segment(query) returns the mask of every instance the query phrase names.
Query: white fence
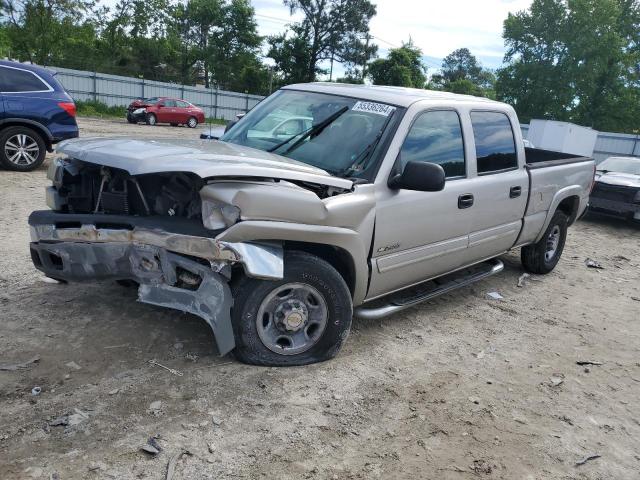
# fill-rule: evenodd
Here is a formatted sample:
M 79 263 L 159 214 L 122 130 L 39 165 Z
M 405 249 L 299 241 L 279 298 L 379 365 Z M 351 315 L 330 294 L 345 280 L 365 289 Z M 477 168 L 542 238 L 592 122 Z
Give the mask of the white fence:
M 596 143 L 593 155 L 597 164 L 611 156 L 633 156 L 640 157 L 640 135 L 605 132 L 599 132 Z M 524 138 L 528 138 L 529 124 L 522 124 L 521 129 Z
M 48 67 L 52 70 L 58 72 L 56 77 L 75 100 L 96 100 L 111 106 L 126 106 L 134 99 L 147 97 L 167 97 L 180 98 L 192 103 L 204 109 L 206 116 L 221 119 L 230 120 L 240 113 L 246 113 L 265 97 L 260 96 L 201 87 L 188 86 L 113 75 L 54 67 Z

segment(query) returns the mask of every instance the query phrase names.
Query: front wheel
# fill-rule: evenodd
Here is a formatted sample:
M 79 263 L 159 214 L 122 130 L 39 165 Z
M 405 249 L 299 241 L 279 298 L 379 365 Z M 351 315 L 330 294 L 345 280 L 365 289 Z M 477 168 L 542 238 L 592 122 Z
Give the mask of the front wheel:
M 146 121 L 147 125 L 155 126 L 157 123 L 157 117 L 152 113 L 150 113 L 146 115 Z
M 197 127 L 198 123 L 197 119 L 194 117 L 190 117 L 187 122 L 187 126 L 190 128 L 194 128 Z
M 329 263 L 315 256 L 302 252 L 288 252 L 285 256 L 285 270 L 283 279 L 278 281 L 267 281 L 244 277 L 234 286 L 234 306 L 232 316 L 236 345 L 234 354 L 238 360 L 249 364 L 269 366 L 293 366 L 306 365 L 331 359 L 337 354 L 348 335 L 351 325 L 353 308 L 349 290 L 343 278 Z
M 532 273 L 539 274 L 546 274 L 551 272 L 557 264 L 562 254 L 566 240 L 568 224 L 568 216 L 559 210 L 554 215 L 548 227 L 540 241 L 535 244 L 526 246 L 521 249 L 521 261 L 526 270 Z
M 11 170 L 25 172 L 33 170 L 37 168 L 44 162 L 46 153 L 46 146 L 44 141 L 40 134 L 27 127 L 19 126 L 7 128 L 0 133 L 0 164 L 6 168 Z

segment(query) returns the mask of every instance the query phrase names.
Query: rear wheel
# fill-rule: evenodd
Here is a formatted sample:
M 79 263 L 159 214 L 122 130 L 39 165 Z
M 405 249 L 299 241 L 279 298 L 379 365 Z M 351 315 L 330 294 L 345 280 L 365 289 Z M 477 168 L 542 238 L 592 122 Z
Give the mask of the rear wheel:
M 198 122 L 196 118 L 194 117 L 190 117 L 187 122 L 187 126 L 190 128 L 195 128 L 198 124 Z
M 44 141 L 40 134 L 29 128 L 20 126 L 10 127 L 0 133 L 0 164 L 8 169 L 18 171 L 30 171 L 39 167 L 44 161 L 46 153 L 46 146 Z
M 146 116 L 146 122 L 148 125 L 155 126 L 157 123 L 157 117 L 152 113 L 148 113 Z
M 285 257 L 285 270 L 283 279 L 278 281 L 266 281 L 244 277 L 234 287 L 234 305 L 232 315 L 236 345 L 234 354 L 240 361 L 251 364 L 271 366 L 289 366 L 304 365 L 332 359 L 338 352 L 349 333 L 352 317 L 352 305 L 350 292 L 344 280 L 336 270 L 324 260 L 304 252 L 288 252 Z
M 557 211 L 554 215 L 548 227 L 540 241 L 535 244 L 526 246 L 521 249 L 521 261 L 526 270 L 532 273 L 541 274 L 545 274 L 549 273 L 554 269 L 561 257 L 564 247 L 566 239 L 568 223 L 568 217 L 562 211 Z

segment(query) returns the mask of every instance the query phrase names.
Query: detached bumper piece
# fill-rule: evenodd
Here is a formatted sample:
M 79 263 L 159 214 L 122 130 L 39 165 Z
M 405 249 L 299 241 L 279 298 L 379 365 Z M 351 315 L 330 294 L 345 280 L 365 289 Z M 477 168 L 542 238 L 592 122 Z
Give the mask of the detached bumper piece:
M 66 242 L 54 243 L 32 242 L 31 254 L 34 265 L 47 276 L 70 281 L 131 279 L 140 284 L 138 295 L 141 302 L 188 312 L 203 318 L 213 330 L 219 352 L 222 356 L 232 350 L 235 345 L 230 317 L 232 299 L 227 280 L 223 275 L 198 262 L 153 246 L 118 243 L 78 243 Z

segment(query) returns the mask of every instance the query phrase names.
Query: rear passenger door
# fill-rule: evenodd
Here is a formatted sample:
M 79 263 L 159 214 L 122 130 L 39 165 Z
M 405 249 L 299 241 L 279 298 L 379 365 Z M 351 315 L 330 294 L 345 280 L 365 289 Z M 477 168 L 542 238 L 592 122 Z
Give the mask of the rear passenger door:
M 468 210 L 473 211 L 469 236 L 468 262 L 479 261 L 503 253 L 514 245 L 520 232 L 529 192 L 528 175 L 523 165 L 519 164 L 513 129 L 520 126 L 511 124 L 510 118 L 506 113 L 498 111 L 479 111 L 473 110 L 469 113 L 475 144 L 477 174 L 469 191 L 473 196 L 473 201 Z

